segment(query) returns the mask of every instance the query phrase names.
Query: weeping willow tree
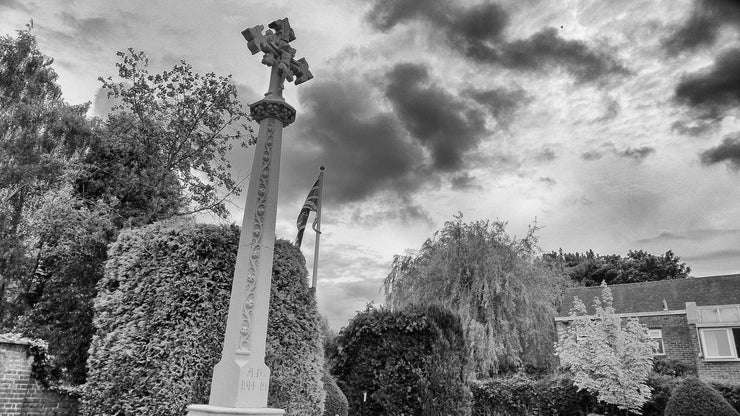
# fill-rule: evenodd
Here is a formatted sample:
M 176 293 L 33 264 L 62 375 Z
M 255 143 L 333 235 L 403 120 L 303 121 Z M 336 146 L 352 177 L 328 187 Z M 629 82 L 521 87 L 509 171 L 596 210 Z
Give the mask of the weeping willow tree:
M 535 232 L 537 227 L 531 227 L 525 238 L 519 239 L 507 235 L 504 222 L 479 221 L 465 224 L 460 214 L 426 241 L 416 256 L 395 256 L 391 271 L 384 281 L 386 301 L 393 309 L 401 309 L 413 305 L 441 305 L 457 313 L 463 324 L 470 362 L 477 377 L 489 377 L 496 374 L 527 370 L 543 371 L 549 369 L 554 359 L 554 343 L 557 338 L 553 319 L 565 282 L 563 275 L 541 262 Z

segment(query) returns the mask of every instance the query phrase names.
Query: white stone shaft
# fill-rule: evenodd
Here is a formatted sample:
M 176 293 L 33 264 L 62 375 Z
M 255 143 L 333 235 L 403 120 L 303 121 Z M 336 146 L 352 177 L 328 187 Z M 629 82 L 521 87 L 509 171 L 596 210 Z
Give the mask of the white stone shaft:
M 283 124 L 279 119 L 270 117 L 261 120 L 248 189 L 234 274 L 222 356 L 214 371 L 209 404 L 215 406 L 245 408 L 266 408 L 269 384 L 269 370 L 264 363 L 275 232 L 281 145 Z M 244 325 L 245 311 L 251 311 L 247 329 Z M 252 273 L 256 280 L 253 286 L 249 281 Z M 245 329 L 249 335 L 243 336 Z M 243 345 L 246 337 L 247 345 Z

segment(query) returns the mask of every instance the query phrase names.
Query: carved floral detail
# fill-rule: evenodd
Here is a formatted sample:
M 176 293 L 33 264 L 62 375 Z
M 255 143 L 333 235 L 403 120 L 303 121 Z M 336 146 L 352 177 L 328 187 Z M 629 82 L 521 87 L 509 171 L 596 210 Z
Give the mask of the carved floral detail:
M 295 121 L 296 110 L 293 107 L 283 102 L 268 100 L 260 100 L 250 106 L 251 114 L 255 121 L 259 122 L 266 118 L 271 118 L 279 120 L 282 122 L 284 127 Z
M 246 281 L 246 297 L 242 309 L 242 322 L 240 330 L 240 339 L 239 348 L 240 352 L 250 354 L 250 341 L 251 327 L 253 320 L 253 312 L 256 293 L 257 272 L 262 244 L 262 239 L 269 181 L 269 173 L 273 140 L 275 118 L 269 118 L 266 128 L 267 134 L 263 153 L 260 173 L 258 177 L 257 204 L 253 221 L 253 229 L 250 243 L 249 264 Z

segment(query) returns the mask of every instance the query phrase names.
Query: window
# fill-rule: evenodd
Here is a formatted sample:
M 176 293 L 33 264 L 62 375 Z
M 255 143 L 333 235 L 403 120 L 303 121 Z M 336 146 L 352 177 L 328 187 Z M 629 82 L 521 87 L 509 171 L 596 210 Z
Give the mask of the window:
M 648 335 L 657 345 L 654 346 L 654 355 L 665 355 L 662 333 L 662 329 L 648 329 Z
M 701 328 L 700 333 L 705 359 L 738 359 L 739 356 L 737 346 L 740 342 L 740 328 Z

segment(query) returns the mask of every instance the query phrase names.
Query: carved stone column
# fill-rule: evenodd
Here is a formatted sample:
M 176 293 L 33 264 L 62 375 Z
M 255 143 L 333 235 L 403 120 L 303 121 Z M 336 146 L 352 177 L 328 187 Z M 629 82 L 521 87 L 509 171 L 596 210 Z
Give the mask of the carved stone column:
M 242 32 L 252 53 L 265 52 L 263 63 L 272 67 L 270 87 L 266 97 L 250 106 L 252 116 L 260 125 L 250 177 L 232 287 L 224 342 L 221 359 L 214 368 L 209 405 L 189 405 L 188 416 L 241 415 L 282 415 L 284 410 L 267 408 L 267 402 L 271 370 L 264 363 L 274 245 L 282 135 L 282 130 L 295 120 L 295 109 L 284 101 L 282 94 L 284 79 L 295 80 L 297 84 L 312 78 L 305 59 L 293 60 L 295 50 L 287 44 L 296 38 L 286 18 L 270 23 L 270 29 L 263 35 L 261 25 Z

